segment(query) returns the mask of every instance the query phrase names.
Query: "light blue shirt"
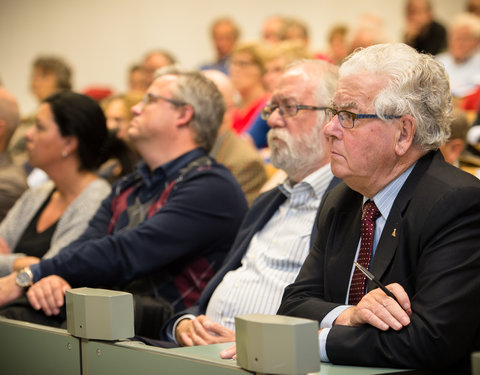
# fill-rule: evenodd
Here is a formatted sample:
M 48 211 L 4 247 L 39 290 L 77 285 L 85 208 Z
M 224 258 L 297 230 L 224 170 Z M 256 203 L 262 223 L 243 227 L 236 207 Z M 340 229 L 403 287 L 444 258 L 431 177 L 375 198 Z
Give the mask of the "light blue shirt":
M 375 225 L 374 237 L 372 247 L 372 254 L 371 259 L 373 259 L 380 238 L 394 202 L 400 190 L 416 164 L 414 164 L 385 187 L 372 198 L 372 199 L 382 215 L 377 218 Z M 345 305 L 338 306 L 329 312 L 320 323 L 320 327 L 322 330 L 319 335 L 320 355 L 321 361 L 325 362 L 329 362 L 329 361 L 326 351 L 326 343 L 329 331 L 337 317 L 345 310 L 352 306 L 348 305 L 349 293 L 347 292 L 345 301 Z M 360 239 L 359 241 L 355 258 L 352 262 L 352 266 L 349 285 L 347 290 L 349 291 L 351 279 L 352 279 L 355 267 L 353 261 L 357 259 L 360 248 Z M 368 198 L 364 197 L 363 202 L 365 203 Z

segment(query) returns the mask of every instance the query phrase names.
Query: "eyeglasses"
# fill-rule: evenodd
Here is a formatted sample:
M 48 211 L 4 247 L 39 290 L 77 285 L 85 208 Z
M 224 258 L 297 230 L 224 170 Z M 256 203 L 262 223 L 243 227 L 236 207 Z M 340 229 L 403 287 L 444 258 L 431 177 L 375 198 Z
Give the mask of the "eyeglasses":
M 142 103 L 144 107 L 151 103 L 156 101 L 159 100 L 163 100 L 168 102 L 176 106 L 183 106 L 189 104 L 184 102 L 173 99 L 166 98 L 162 96 L 153 94 L 154 93 L 146 93 L 142 99 Z
M 269 104 L 264 107 L 261 112 L 261 118 L 264 120 L 268 120 L 275 110 L 279 109 L 280 116 L 285 117 L 291 117 L 297 114 L 299 110 L 324 110 L 324 111 L 328 109 L 328 107 L 322 107 L 294 104 L 296 105 L 282 104 Z
M 354 119 L 364 119 L 369 118 L 371 119 L 376 118 L 380 118 L 377 114 L 359 114 L 344 110 L 338 111 L 332 108 L 326 108 L 325 110 L 328 122 L 332 121 L 335 116 L 337 116 L 341 126 L 347 129 L 352 129 L 354 126 Z M 387 119 L 396 119 L 401 118 L 401 116 L 385 115 L 381 117 Z

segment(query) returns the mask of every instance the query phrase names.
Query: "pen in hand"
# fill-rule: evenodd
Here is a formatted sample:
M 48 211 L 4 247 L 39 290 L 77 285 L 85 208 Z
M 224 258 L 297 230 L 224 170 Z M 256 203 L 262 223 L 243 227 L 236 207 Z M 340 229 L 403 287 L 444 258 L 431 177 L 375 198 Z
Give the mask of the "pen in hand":
M 392 292 L 385 287 L 385 285 L 378 280 L 376 278 L 373 274 L 357 262 L 355 261 L 354 263 L 357 268 L 369 279 L 372 281 L 383 291 L 390 297 L 394 299 L 397 303 L 399 303 L 398 301 Z

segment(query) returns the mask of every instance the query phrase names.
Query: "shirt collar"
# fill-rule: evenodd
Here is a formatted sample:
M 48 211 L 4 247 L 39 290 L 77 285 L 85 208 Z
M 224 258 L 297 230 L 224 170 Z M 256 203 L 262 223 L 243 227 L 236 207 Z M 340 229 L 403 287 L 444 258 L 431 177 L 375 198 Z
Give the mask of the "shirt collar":
M 184 154 L 162 165 L 151 171 L 147 164 L 143 160 L 137 167 L 137 172 L 141 177 L 146 187 L 148 187 L 157 182 L 163 180 L 171 180 L 174 175 L 183 167 L 187 165 L 194 160 L 207 154 L 202 148 L 197 148 Z
M 333 173 L 331 171 L 330 164 L 327 164 L 317 170 L 306 177 L 298 183 L 296 185 L 292 186 L 287 178 L 279 187 L 283 194 L 289 197 L 295 190 L 309 188 L 317 199 L 321 199 L 323 195 L 328 187 L 333 177 Z
M 388 216 L 395 200 L 400 190 L 416 164 L 415 163 L 402 173 L 402 174 L 392 181 L 374 196 L 372 199 L 381 213 L 382 217 L 386 219 Z M 364 203 L 369 199 L 364 196 Z

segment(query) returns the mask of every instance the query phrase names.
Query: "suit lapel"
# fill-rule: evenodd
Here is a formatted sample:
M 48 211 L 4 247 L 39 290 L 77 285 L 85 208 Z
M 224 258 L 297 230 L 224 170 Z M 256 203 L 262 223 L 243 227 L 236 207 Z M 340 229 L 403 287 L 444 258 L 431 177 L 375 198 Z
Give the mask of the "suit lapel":
M 389 267 L 398 247 L 400 236 L 402 236 L 402 223 L 404 214 L 419 182 L 421 178 L 431 163 L 436 154 L 435 152 L 430 152 L 424 156 L 419 160 L 399 192 L 395 200 L 387 220 L 376 250 L 375 255 L 370 268 L 372 272 L 380 281 Z M 375 287 L 375 283 L 368 281 L 368 289 L 370 290 Z
M 349 283 L 353 261 L 360 236 L 360 224 L 362 201 L 362 196 L 346 187 L 345 188 L 349 190 L 342 201 L 342 206 L 338 208 L 339 212 L 335 216 L 335 222 L 331 224 L 329 231 L 335 234 L 329 242 L 325 256 L 325 264 L 329 265 L 325 272 L 327 279 L 324 285 L 329 286 L 326 292 L 326 296 L 339 303 L 344 303 Z

